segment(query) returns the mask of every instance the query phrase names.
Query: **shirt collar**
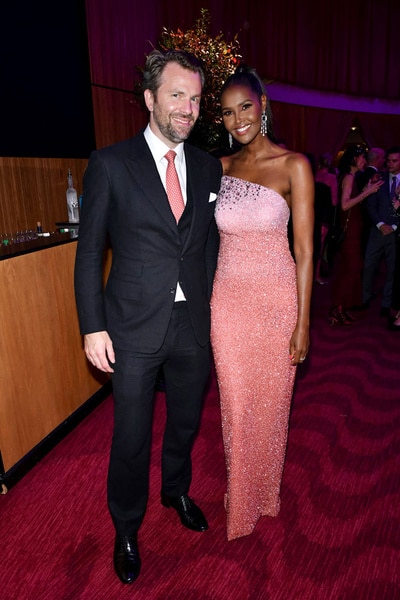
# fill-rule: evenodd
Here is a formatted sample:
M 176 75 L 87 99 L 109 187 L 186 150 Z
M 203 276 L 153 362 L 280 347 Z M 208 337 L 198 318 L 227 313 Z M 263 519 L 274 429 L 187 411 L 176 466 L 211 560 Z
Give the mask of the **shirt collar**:
M 165 155 L 170 149 L 159 137 L 155 135 L 148 124 L 144 132 L 144 136 L 152 153 L 154 160 L 158 163 L 163 159 Z M 176 161 L 183 162 L 184 158 L 184 143 L 182 142 L 172 149 L 176 152 Z

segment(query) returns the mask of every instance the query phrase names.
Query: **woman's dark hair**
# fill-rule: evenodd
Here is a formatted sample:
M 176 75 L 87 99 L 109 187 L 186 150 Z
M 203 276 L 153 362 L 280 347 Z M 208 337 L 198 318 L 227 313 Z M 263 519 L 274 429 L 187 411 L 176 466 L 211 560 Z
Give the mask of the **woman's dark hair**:
M 266 106 L 267 124 L 267 137 L 276 144 L 278 140 L 273 130 L 273 119 L 268 95 L 264 84 L 257 73 L 255 69 L 251 68 L 244 64 L 238 66 L 233 74 L 229 76 L 222 86 L 220 96 L 229 88 L 233 86 L 242 85 L 251 89 L 257 96 L 260 100 L 262 95 L 265 95 L 267 100 Z
M 357 145 L 351 145 L 346 148 L 341 157 L 338 164 L 338 170 L 340 175 L 344 175 L 350 172 L 351 166 L 355 166 L 355 160 L 358 156 L 363 155 L 366 157 L 366 150 L 363 146 Z
M 200 75 L 202 89 L 204 87 L 205 81 L 205 77 L 201 62 L 193 55 L 185 51 L 171 49 L 165 52 L 154 49 L 147 57 L 143 73 L 142 85 L 141 86 L 142 91 L 149 89 L 155 97 L 160 86 L 162 73 L 165 67 L 169 63 L 174 62 L 178 64 L 182 67 Z

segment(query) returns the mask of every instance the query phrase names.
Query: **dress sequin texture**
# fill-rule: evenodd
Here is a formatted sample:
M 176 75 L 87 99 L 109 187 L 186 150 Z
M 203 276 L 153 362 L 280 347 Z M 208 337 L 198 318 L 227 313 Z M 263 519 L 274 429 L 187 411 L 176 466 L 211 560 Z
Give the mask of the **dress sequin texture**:
M 215 213 L 220 235 L 220 250 L 211 304 L 212 314 L 211 337 L 220 396 L 224 445 L 228 478 L 225 505 L 227 513 L 227 536 L 229 540 L 250 534 L 262 515 L 277 516 L 280 506 L 280 489 L 285 456 L 290 406 L 296 368 L 290 365 L 289 342 L 297 319 L 297 297 L 295 264 L 289 248 L 287 230 L 290 213 L 286 201 L 274 190 L 233 177 L 223 176 Z

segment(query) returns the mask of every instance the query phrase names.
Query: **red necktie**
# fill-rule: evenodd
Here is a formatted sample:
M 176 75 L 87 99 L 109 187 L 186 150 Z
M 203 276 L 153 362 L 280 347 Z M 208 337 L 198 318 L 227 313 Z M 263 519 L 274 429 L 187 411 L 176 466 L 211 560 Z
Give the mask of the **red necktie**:
M 183 212 L 185 207 L 181 189 L 174 161 L 176 154 L 173 150 L 169 150 L 165 156 L 168 162 L 166 173 L 166 187 L 168 199 L 173 213 L 177 222 L 178 222 Z

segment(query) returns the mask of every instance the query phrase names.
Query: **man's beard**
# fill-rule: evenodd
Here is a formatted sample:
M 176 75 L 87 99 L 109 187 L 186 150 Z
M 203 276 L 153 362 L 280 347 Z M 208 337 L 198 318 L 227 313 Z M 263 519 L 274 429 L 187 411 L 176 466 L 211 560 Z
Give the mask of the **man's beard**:
M 193 128 L 194 124 L 194 119 L 192 118 L 192 123 L 190 128 L 186 127 L 182 127 L 182 131 L 178 128 L 174 127 L 171 121 L 171 116 L 169 115 L 165 120 L 162 116 L 155 104 L 153 112 L 153 117 L 156 124 L 162 135 L 171 142 L 176 144 L 180 143 L 188 138 Z M 180 113 L 174 113 L 174 115 L 180 117 L 187 119 L 187 115 Z

